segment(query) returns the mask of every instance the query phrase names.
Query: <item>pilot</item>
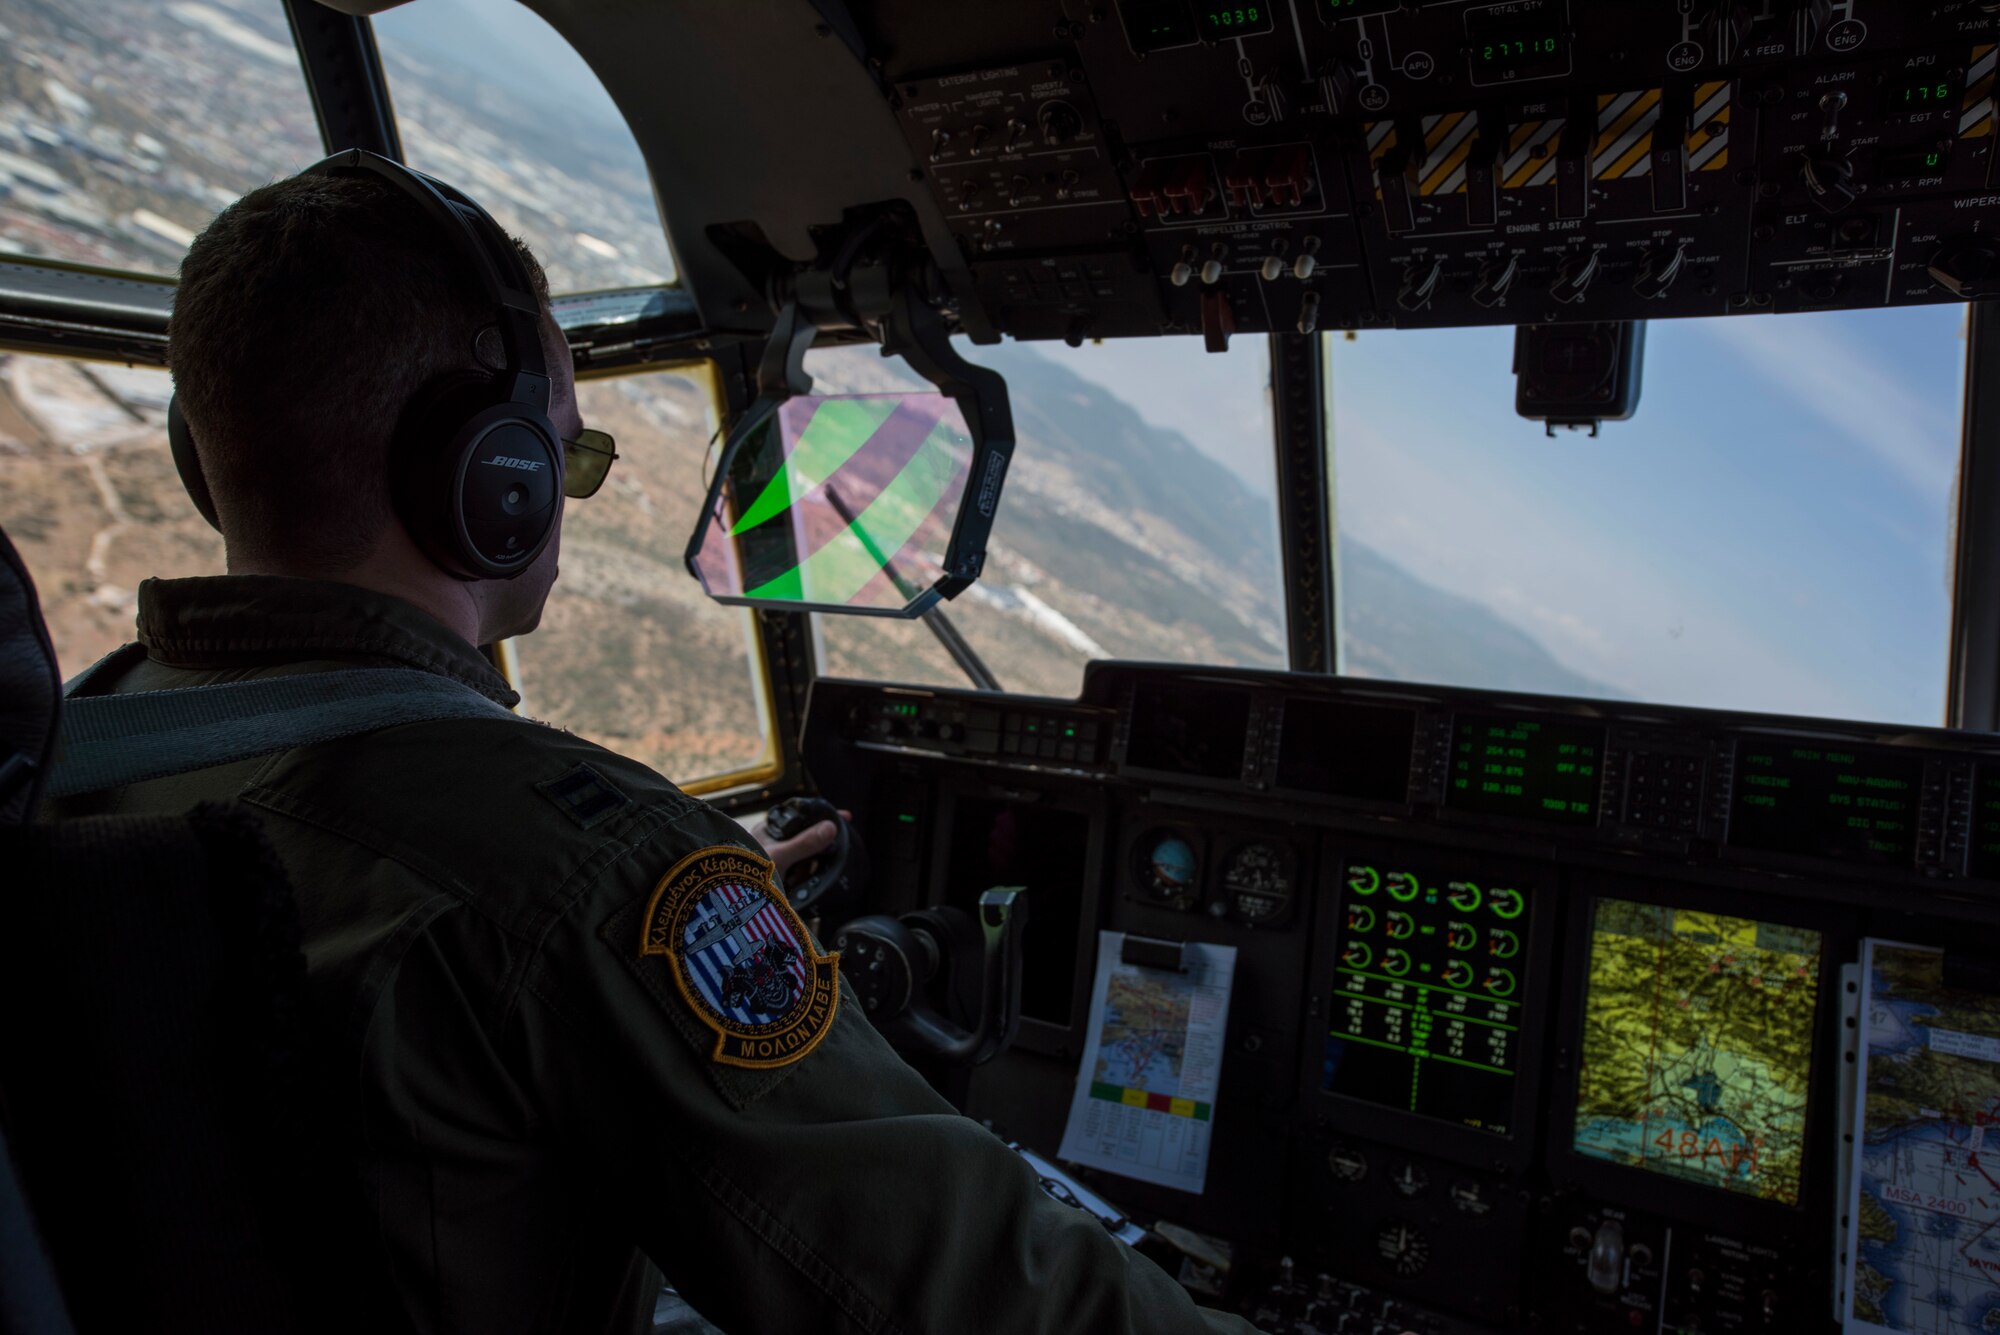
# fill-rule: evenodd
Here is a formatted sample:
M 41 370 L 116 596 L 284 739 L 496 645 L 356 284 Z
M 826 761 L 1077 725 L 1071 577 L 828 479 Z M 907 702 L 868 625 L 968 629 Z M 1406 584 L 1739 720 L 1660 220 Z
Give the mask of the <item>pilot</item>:
M 236 798 L 254 807 L 298 886 L 314 1021 L 389 1288 L 419 1332 L 647 1331 L 663 1273 L 690 1303 L 727 1332 L 1247 1332 L 1240 1319 L 1198 1308 L 1175 1281 L 1080 1211 L 1049 1199 L 1024 1161 L 942 1099 L 882 1041 L 776 887 L 771 861 L 739 825 L 646 767 L 551 726 L 494 716 L 414 723 L 133 785 L 88 802 L 89 810 L 180 811 L 203 799 Z M 397 496 L 429 418 L 411 402 L 452 372 L 477 377 L 499 365 L 492 308 L 441 230 L 403 191 L 373 175 L 305 174 L 257 189 L 222 211 L 186 254 L 170 329 L 169 364 L 227 546 L 227 576 L 147 581 L 138 592 L 142 656 L 94 677 L 87 691 L 130 692 L 365 666 L 417 667 L 512 706 L 517 697 L 476 646 L 534 630 L 558 571 L 559 538 L 515 578 L 468 578 L 439 564 Z M 568 443 L 582 431 L 568 347 L 550 313 L 541 269 L 517 242 L 540 293 L 552 423 Z

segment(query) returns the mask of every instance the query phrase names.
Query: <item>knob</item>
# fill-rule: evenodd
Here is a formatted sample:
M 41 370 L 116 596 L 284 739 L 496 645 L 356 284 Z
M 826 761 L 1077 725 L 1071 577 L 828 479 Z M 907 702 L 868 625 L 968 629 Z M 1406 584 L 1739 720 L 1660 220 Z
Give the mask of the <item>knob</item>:
M 1473 300 L 1482 307 L 1491 308 L 1505 306 L 1508 292 L 1517 277 L 1519 264 L 1517 256 L 1510 254 L 1494 257 L 1481 267 L 1476 284 L 1471 294 Z
M 1564 260 L 1550 289 L 1549 295 L 1556 301 L 1566 304 L 1580 303 L 1585 297 L 1599 270 L 1600 254 L 1596 249 L 1574 253 Z
M 1977 299 L 2000 290 L 2000 251 L 1993 242 L 1979 237 L 1963 237 L 1945 243 L 1931 260 L 1929 271 L 1934 280 L 1955 296 L 1964 299 Z
M 1686 254 L 1685 246 L 1676 246 L 1670 255 L 1664 247 L 1656 248 L 1648 253 L 1633 281 L 1633 291 L 1642 298 L 1649 300 L 1664 298 L 1678 279 L 1684 267 Z
M 1397 304 L 1406 311 L 1418 311 L 1428 306 L 1442 276 L 1443 262 L 1438 258 L 1413 260 L 1404 270 L 1403 281 L 1396 298 Z
M 1043 143 L 1050 147 L 1058 147 L 1076 139 L 1083 129 L 1080 114 L 1067 103 L 1057 101 L 1044 104 L 1037 115 Z
M 1593 1238 L 1586 1260 L 1586 1275 L 1593 1288 L 1604 1294 L 1615 1294 L 1621 1291 L 1623 1284 L 1625 1253 L 1622 1225 L 1614 1220 L 1605 1220 L 1600 1224 Z
M 1317 262 L 1315 256 L 1310 253 L 1302 253 L 1295 260 L 1292 266 L 1292 272 L 1294 277 L 1302 281 L 1309 279 L 1317 268 Z
M 1193 267 L 1186 261 L 1181 261 L 1174 264 L 1169 273 L 1169 282 L 1176 287 L 1184 287 L 1190 282 L 1194 275 Z
M 1216 259 L 1210 259 L 1201 264 L 1200 275 L 1202 282 L 1206 285 L 1212 285 L 1218 282 L 1224 273 L 1224 267 L 1221 261 Z
M 1852 161 L 1843 154 L 1828 153 L 1806 156 L 1801 171 L 1801 180 L 1818 205 L 1827 212 L 1839 212 L 1853 204 L 1860 194 L 1854 183 L 1854 167 Z
M 1260 269 L 1260 275 L 1266 282 L 1275 282 L 1283 276 L 1287 267 L 1283 259 L 1277 256 L 1269 256 L 1263 262 Z

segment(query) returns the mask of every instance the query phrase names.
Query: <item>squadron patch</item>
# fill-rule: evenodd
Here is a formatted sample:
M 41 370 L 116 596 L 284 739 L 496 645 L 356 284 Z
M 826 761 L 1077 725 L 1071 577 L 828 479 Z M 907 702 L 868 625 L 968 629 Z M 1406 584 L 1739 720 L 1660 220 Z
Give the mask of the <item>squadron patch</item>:
M 663 956 L 682 997 L 698 1019 L 718 1036 L 711 1058 L 719 1064 L 756 1069 L 779 1068 L 804 1058 L 830 1031 L 839 1001 L 838 954 L 817 952 L 805 927 L 776 886 L 774 864 L 738 847 L 717 845 L 677 862 L 656 887 L 644 913 L 640 957 Z

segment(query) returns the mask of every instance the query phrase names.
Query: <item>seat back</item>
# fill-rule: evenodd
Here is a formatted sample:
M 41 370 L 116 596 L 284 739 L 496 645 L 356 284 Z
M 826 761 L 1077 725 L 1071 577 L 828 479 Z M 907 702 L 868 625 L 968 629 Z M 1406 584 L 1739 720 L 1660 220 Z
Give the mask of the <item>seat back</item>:
M 213 803 L 181 816 L 95 817 L 38 824 L 29 819 L 47 781 L 61 707 L 59 675 L 31 584 L 14 550 L 0 533 L 0 776 L 0 864 L 6 916 L 0 931 L 0 1123 L 13 1158 L 0 1157 L 0 1335 L 69 1335 L 70 1329 L 296 1333 L 384 1328 L 383 1313 L 397 1313 L 345 1155 L 330 1136 L 314 1076 L 297 908 L 284 870 L 246 807 Z

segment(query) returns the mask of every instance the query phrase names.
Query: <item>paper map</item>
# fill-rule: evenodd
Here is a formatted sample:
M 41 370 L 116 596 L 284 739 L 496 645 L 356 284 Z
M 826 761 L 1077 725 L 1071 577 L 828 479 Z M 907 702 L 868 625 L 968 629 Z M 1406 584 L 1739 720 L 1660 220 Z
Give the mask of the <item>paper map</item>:
M 1237 949 L 1200 943 L 1186 946 L 1184 972 L 1123 964 L 1124 933 L 1100 932 L 1087 1045 L 1058 1158 L 1150 1183 L 1198 1193 L 1203 1190 Z
M 1945 988 L 1941 951 L 1871 940 L 1863 953 L 1859 1088 L 1848 1254 L 1849 1294 L 1845 1328 L 1852 1335 L 1914 1332 L 1923 1335 L 1990 1335 L 2000 1328 L 2000 1099 L 2000 997 Z

